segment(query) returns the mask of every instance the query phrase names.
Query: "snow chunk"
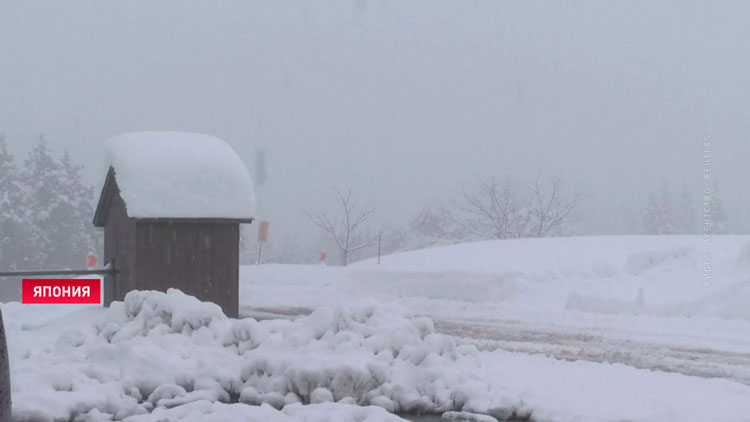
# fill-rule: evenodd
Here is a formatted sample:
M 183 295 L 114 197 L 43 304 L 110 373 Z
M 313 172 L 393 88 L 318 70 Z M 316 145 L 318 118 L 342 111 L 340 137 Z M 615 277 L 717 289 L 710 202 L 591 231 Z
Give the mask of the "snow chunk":
M 375 397 L 370 400 L 371 405 L 375 406 L 380 407 L 391 413 L 395 412 L 396 408 L 392 400 L 387 397 L 381 395 Z
M 323 387 L 319 387 L 312 392 L 310 396 L 310 401 L 312 404 L 316 404 L 333 402 L 333 396 L 330 391 Z
M 218 305 L 208 302 L 202 302 L 192 296 L 186 295 L 177 289 L 168 289 L 167 293 L 152 291 L 131 291 L 125 297 L 124 302 L 120 303 L 115 302 L 112 306 L 113 312 L 109 312 L 104 320 L 98 323 L 98 332 L 112 343 L 126 341 L 138 336 L 159 335 L 167 333 L 202 334 L 202 329 L 208 329 L 208 338 L 219 336 L 217 325 L 224 323 L 228 324 L 227 318 L 222 312 Z M 222 336 L 227 337 L 226 333 L 222 331 Z
M 164 399 L 169 400 L 185 396 L 187 394 L 184 388 L 174 384 L 162 384 L 153 391 L 149 396 L 147 400 L 149 402 L 153 405 L 158 406 L 160 401 Z
M 496 418 L 490 416 L 479 414 L 467 412 L 458 412 L 453 411 L 449 412 L 445 412 L 442 416 L 441 419 L 448 421 L 469 422 L 499 422 Z
M 227 144 L 215 137 L 201 134 L 178 132 L 143 132 L 120 135 L 107 141 L 109 164 L 115 169 L 115 177 L 122 197 L 126 204 L 128 216 L 135 218 L 216 218 L 245 219 L 254 217 L 256 203 L 252 181 L 248 171 L 239 157 Z

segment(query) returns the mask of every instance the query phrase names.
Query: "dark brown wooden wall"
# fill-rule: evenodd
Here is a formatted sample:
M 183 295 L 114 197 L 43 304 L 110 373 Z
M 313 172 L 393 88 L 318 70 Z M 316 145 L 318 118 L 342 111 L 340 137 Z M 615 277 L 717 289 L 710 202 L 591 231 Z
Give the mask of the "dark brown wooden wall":
M 135 284 L 126 286 L 130 289 L 166 291 L 170 287 L 177 288 L 204 301 L 211 301 L 221 306 L 225 314 L 231 317 L 238 317 L 239 239 L 239 224 L 165 222 L 144 222 L 136 220 L 135 253 Z
M 114 301 L 121 301 L 130 290 L 153 290 L 166 291 L 169 287 L 177 288 L 204 301 L 211 301 L 221 306 L 225 314 L 231 317 L 238 317 L 239 239 L 239 222 L 211 222 L 188 220 L 138 220 L 128 217 L 125 204 L 113 177 L 103 197 L 105 216 L 104 263 L 110 263 L 114 261 L 118 274 L 105 277 L 104 292 L 104 302 L 107 307 Z
M 104 252 L 104 263 L 112 263 L 115 259 L 115 266 L 119 273 L 114 276 L 105 276 L 104 289 L 104 303 L 107 307 L 114 300 L 122 300 L 125 294 L 130 290 L 130 286 L 134 285 L 135 252 L 136 248 L 135 241 L 136 226 L 135 221 L 127 216 L 125 205 L 119 194 L 119 190 L 115 184 L 109 189 L 108 196 L 105 200 L 109 202 L 106 214 Z

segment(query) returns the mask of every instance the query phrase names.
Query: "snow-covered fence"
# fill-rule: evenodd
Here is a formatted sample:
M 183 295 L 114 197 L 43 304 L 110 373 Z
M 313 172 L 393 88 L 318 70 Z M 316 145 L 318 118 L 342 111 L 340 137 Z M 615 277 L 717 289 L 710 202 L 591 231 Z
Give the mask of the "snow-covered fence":
M 15 277 L 38 276 L 63 275 L 114 275 L 117 271 L 113 268 L 107 268 L 105 269 L 83 270 L 39 270 L 17 271 L 12 271 L 0 272 L 0 277 Z

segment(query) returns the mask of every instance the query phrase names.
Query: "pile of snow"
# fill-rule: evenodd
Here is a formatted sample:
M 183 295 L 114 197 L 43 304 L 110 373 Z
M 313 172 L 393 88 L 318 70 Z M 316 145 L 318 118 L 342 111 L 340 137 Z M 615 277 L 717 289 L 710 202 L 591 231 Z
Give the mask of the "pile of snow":
M 121 135 L 109 140 L 107 146 L 110 167 L 114 167 L 116 180 L 130 217 L 139 218 L 221 218 L 244 219 L 254 217 L 256 203 L 252 181 L 247 169 L 237 154 L 223 140 L 207 135 L 177 132 L 142 132 Z
M 484 404 L 494 404 L 488 383 L 464 372 L 466 368 L 480 369 L 474 346 L 457 346 L 450 337 L 436 334 L 430 319 L 409 317 L 403 309 L 373 304 L 346 309 L 320 308 L 306 317 L 295 320 L 235 320 L 225 317 L 217 305 L 201 302 L 176 290 L 165 292 L 130 292 L 123 302 L 114 302 L 109 309 L 93 308 L 79 310 L 32 329 L 19 324 L 26 307 L 10 303 L 3 308 L 8 320 L 15 416 L 20 420 L 71 420 L 81 415 L 139 421 L 179 418 L 192 412 L 185 408 L 213 409 L 219 403 L 256 406 L 266 404 L 291 417 L 326 408 L 325 403 L 365 406 L 373 405 L 391 412 L 435 412 L 476 407 L 471 401 L 479 396 Z M 349 406 L 337 410 L 345 421 L 349 409 L 365 416 L 352 419 L 358 421 L 375 411 Z M 504 409 L 521 408 L 521 402 L 503 400 Z M 272 412 L 267 406 L 239 412 Z M 312 409 L 298 404 L 319 406 Z
M 319 421 L 403 421 L 389 412 L 447 413 L 446 418 L 505 419 L 516 417 L 559 422 L 625 420 L 708 420 L 741 421 L 750 411 L 750 387 L 735 382 L 648 371 L 617 364 L 561 361 L 544 357 L 496 351 L 479 351 L 474 346 L 457 344 L 453 338 L 435 333 L 431 319 L 411 317 L 402 307 L 363 300 L 346 307 L 320 307 L 306 317 L 258 321 L 250 318 L 238 320 L 225 317 L 217 306 L 172 290 L 165 292 L 132 292 L 108 309 L 93 307 L 62 314 L 54 307 L 31 307 L 14 303 L 2 305 L 7 325 L 15 420 L 24 421 L 88 421 L 125 420 L 130 422 L 242 420 L 280 422 Z

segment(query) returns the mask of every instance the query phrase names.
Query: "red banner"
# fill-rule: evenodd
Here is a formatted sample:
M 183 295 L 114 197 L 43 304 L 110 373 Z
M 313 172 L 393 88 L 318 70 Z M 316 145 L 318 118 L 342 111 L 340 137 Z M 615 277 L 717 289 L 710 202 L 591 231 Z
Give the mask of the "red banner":
M 27 304 L 97 304 L 101 303 L 101 279 L 23 279 L 22 284 L 22 303 Z

